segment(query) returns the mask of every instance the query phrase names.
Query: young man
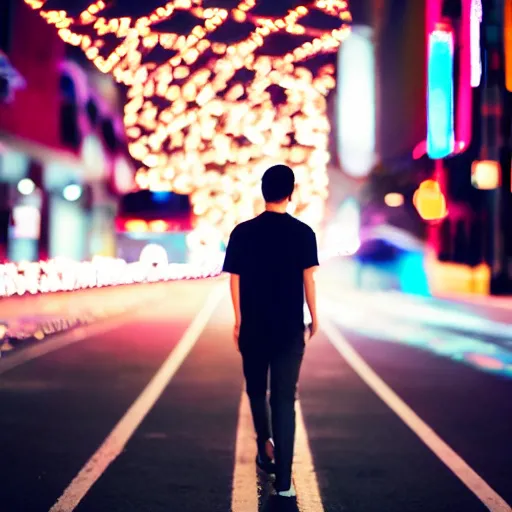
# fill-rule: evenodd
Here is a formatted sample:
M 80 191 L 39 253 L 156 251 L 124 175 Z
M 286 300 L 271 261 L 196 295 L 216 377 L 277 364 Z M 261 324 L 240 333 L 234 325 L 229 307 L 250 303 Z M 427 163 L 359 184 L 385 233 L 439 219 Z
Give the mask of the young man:
M 276 476 L 275 489 L 278 495 L 292 497 L 295 493 L 291 478 L 295 431 L 295 402 L 297 383 L 305 346 L 306 331 L 304 323 L 304 295 L 312 318 L 310 337 L 316 333 L 318 328 L 314 274 L 318 264 L 316 236 L 313 229 L 286 213 L 295 185 L 293 170 L 284 165 L 277 165 L 268 169 L 262 178 L 262 191 L 266 204 L 265 212 L 253 219 L 237 226 L 231 234 L 224 263 L 224 271 L 231 274 L 231 292 L 235 315 L 234 340 L 242 356 L 247 391 L 257 437 L 258 454 L 256 462 L 260 469 Z M 271 422 L 270 426 L 267 398 L 268 375 L 270 369 L 270 390 Z

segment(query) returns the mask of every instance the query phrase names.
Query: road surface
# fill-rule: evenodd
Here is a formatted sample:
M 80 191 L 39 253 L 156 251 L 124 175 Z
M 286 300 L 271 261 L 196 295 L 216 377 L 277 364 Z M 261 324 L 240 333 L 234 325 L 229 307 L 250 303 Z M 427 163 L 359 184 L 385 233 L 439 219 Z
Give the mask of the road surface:
M 146 301 L 115 318 L 83 328 L 70 342 L 70 334 L 58 335 L 46 355 L 32 353 L 36 343 L 16 352 L 17 364 L 6 366 L 14 354 L 0 359 L 0 512 L 72 511 L 85 512 L 255 512 L 259 510 L 299 510 L 303 512 L 436 512 L 511 511 L 512 499 L 512 315 L 509 309 L 425 299 L 411 299 L 397 293 L 342 291 L 329 279 L 322 280 L 321 306 L 324 330 L 309 343 L 301 374 L 294 481 L 298 491 L 297 502 L 270 497 L 270 484 L 255 472 L 252 427 L 243 388 L 240 360 L 230 336 L 232 316 L 225 279 L 159 285 L 159 300 Z M 132 287 L 109 292 L 109 300 L 124 297 L 138 292 Z

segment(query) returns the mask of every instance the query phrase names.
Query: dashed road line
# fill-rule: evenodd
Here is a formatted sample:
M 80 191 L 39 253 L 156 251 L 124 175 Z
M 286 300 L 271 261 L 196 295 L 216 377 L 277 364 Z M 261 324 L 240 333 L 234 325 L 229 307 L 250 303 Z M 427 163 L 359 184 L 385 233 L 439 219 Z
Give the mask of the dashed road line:
M 399 417 L 454 474 L 465 484 L 491 512 L 512 512 L 512 507 L 482 478 L 452 448 L 397 395 L 365 361 L 332 323 L 327 320 L 323 320 L 323 331 L 340 354 L 361 378 Z

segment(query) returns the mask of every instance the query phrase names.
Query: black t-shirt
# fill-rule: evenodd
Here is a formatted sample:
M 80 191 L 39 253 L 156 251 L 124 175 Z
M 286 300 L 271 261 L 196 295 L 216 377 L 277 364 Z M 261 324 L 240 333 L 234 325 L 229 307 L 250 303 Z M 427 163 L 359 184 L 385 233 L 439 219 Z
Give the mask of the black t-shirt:
M 319 265 L 315 232 L 308 226 L 290 215 L 266 211 L 254 219 L 240 224 L 232 232 L 227 249 L 223 271 L 240 275 L 240 298 L 242 319 L 240 334 L 240 343 L 246 342 L 262 344 L 267 343 L 283 345 L 289 343 L 298 338 L 303 339 L 304 327 L 304 289 L 303 270 Z

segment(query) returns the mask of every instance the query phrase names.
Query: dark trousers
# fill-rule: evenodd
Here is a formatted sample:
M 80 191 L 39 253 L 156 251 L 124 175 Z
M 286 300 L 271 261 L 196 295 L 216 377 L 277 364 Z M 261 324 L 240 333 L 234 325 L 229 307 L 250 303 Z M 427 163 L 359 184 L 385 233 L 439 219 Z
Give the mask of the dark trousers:
M 304 344 L 302 340 L 289 348 L 276 349 L 268 349 L 258 346 L 242 349 L 243 367 L 246 383 L 246 389 L 250 402 L 257 439 L 259 453 L 264 455 L 265 442 L 272 437 L 275 444 L 276 479 L 275 486 L 278 491 L 290 489 L 295 435 L 295 403 L 299 374 L 304 352 Z M 269 405 L 267 398 L 270 371 L 270 396 L 271 422 L 269 418 Z

